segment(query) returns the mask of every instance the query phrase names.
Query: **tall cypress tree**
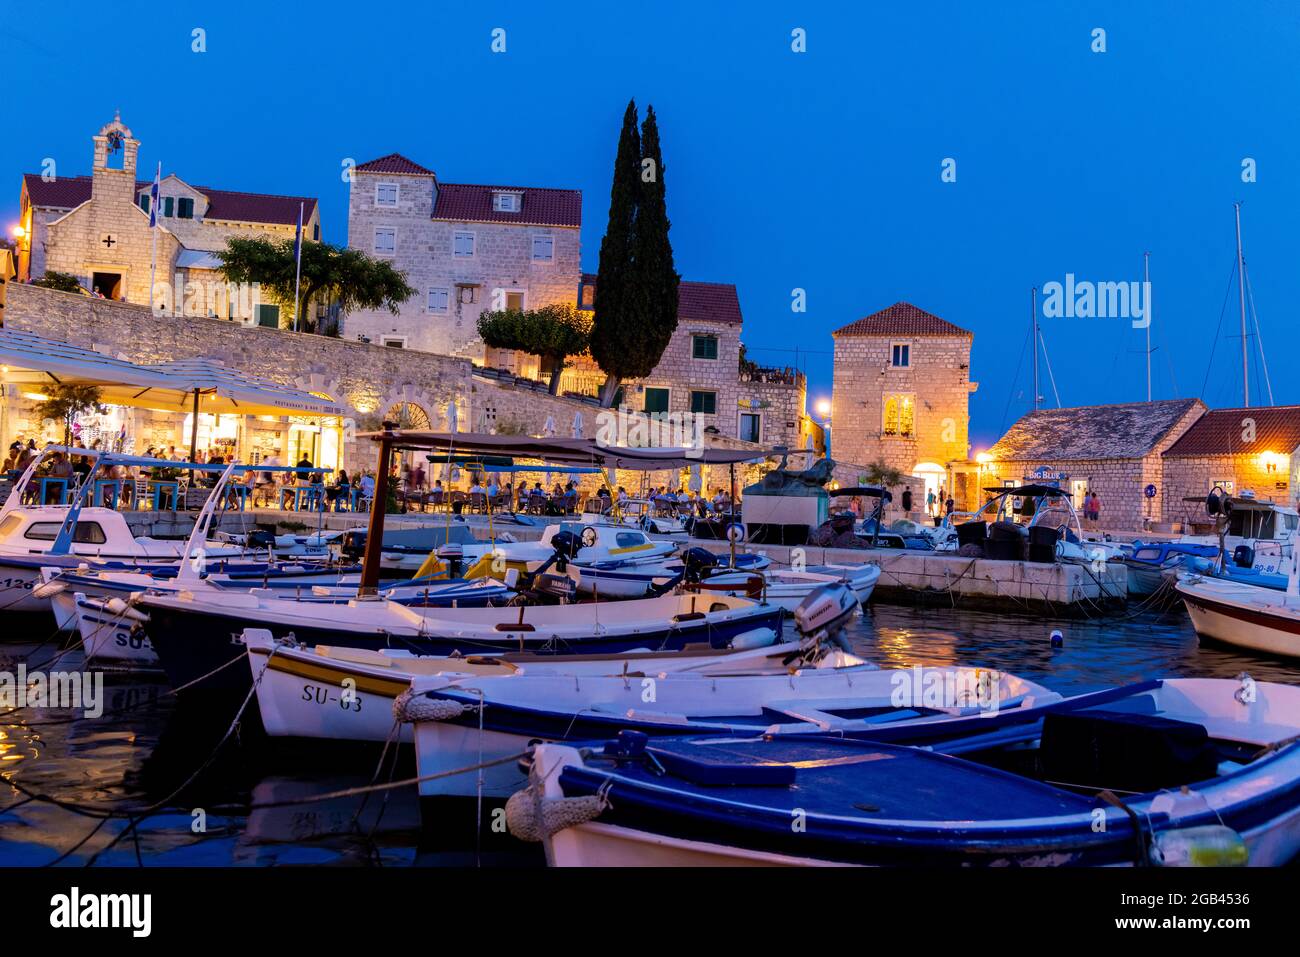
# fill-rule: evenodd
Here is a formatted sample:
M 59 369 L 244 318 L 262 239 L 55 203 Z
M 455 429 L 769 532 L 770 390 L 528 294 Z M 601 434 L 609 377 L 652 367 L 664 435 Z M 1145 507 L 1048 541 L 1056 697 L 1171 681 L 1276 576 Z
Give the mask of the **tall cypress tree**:
M 602 405 L 610 407 L 617 390 L 627 352 L 627 331 L 636 325 L 630 296 L 633 280 L 633 250 L 636 219 L 640 196 L 639 176 L 641 148 L 637 125 L 637 110 L 634 100 L 630 100 L 626 109 L 615 161 L 607 229 L 601 243 L 597 279 L 597 291 L 591 338 L 591 355 L 607 376 L 601 394 Z
M 680 276 L 675 272 L 673 252 L 668 234 L 670 229 L 666 208 L 664 167 L 655 112 L 650 105 L 641 132 L 642 161 L 639 178 L 640 198 L 633 243 L 633 309 L 636 319 L 627 339 L 629 346 L 627 358 L 621 369 L 624 378 L 640 378 L 649 375 L 658 364 L 678 324 L 678 291 Z

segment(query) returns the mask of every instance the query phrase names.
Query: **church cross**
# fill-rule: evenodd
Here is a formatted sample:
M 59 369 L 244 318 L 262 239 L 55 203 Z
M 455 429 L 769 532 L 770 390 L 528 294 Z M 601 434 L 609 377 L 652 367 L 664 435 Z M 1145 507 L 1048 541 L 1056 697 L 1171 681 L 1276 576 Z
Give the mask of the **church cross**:
M 110 234 L 106 234 L 102 240 L 103 244 L 109 249 L 111 250 L 112 246 L 117 242 Z

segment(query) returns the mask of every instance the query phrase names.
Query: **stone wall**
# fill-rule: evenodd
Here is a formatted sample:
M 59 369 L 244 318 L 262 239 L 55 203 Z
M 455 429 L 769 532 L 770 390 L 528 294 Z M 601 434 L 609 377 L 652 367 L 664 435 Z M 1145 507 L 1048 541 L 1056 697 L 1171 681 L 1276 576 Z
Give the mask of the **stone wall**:
M 1065 473 L 1064 490 L 1072 492 L 1074 482 L 1085 482 L 1087 491 L 1096 491 L 1100 499 L 1101 526 L 1108 529 L 1127 530 L 1142 530 L 1148 521 L 1161 521 L 1158 505 L 1144 496 L 1144 489 L 1149 484 L 1161 485 L 1160 455 L 1152 454 L 1141 458 L 1074 461 L 998 461 L 986 466 L 985 473 L 988 487 L 1000 485 L 1006 480 L 1019 484 L 1034 477 L 1039 468 L 1048 469 L 1043 481 L 1057 481 L 1059 473 Z M 1081 510 L 1081 498 L 1077 499 L 1074 507 Z
M 845 335 L 835 337 L 832 413 L 832 454 L 836 459 L 862 463 L 881 461 L 908 474 L 921 462 L 945 467 L 950 462 L 968 459 L 968 394 L 976 388 L 969 378 L 971 338 L 958 336 L 879 336 Z M 897 396 L 912 403 L 913 434 L 885 434 L 884 411 L 886 396 Z M 910 367 L 897 369 L 891 365 L 891 344 L 906 343 L 910 346 Z
M 556 303 L 576 304 L 580 274 L 580 229 L 576 227 L 539 226 L 505 223 L 463 223 L 432 219 L 436 186 L 434 176 L 355 171 L 350 190 L 348 245 L 374 257 L 390 259 L 395 267 L 404 272 L 417 293 L 394 315 L 385 310 L 356 310 L 346 317 L 343 333 L 350 340 L 362 335 L 378 345 L 387 339 L 408 348 L 482 360 L 485 352 L 477 333 L 477 321 L 482 312 L 506 308 L 506 293 L 523 293 L 523 309 Z M 475 234 L 474 255 L 468 258 L 453 257 L 453 234 L 460 230 Z M 541 262 L 532 260 L 532 238 L 538 234 L 553 238 L 553 261 Z M 375 202 L 377 184 L 398 184 L 398 206 L 378 207 Z M 389 227 L 395 231 L 395 253 L 381 253 L 375 249 L 375 230 Z M 430 308 L 430 290 L 443 290 L 448 293 L 446 310 Z
M 436 429 L 443 426 L 448 402 L 458 401 L 461 429 L 472 416 L 469 361 L 306 334 L 248 326 L 216 319 L 189 317 L 153 317 L 146 307 L 89 298 L 15 283 L 9 288 L 6 327 L 103 351 L 142 364 L 190 358 L 214 358 L 251 375 L 323 395 L 343 405 L 352 419 L 368 420 L 406 402 L 422 410 Z M 350 440 L 344 448 L 345 467 L 351 467 L 355 447 Z
M 1257 498 L 1294 506 L 1300 503 L 1296 490 L 1300 477 L 1296 474 L 1300 466 L 1300 449 L 1295 449 L 1270 471 L 1258 455 L 1180 456 L 1164 456 L 1163 471 L 1166 488 L 1164 498 L 1163 521 L 1171 522 L 1210 521 L 1201 502 L 1215 484 L 1231 482 L 1233 495 L 1251 491 Z M 1198 502 L 1185 502 L 1184 498 L 1196 498 Z

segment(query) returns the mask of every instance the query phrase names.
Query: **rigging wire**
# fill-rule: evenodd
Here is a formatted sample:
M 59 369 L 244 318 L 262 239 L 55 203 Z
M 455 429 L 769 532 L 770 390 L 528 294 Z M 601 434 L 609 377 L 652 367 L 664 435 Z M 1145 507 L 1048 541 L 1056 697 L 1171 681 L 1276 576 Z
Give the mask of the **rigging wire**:
M 1007 401 L 999 428 L 999 434 L 1005 434 L 1006 419 L 1009 412 L 1010 406 L 1015 396 L 1015 390 L 1021 368 L 1023 364 L 1026 349 L 1032 335 L 1032 330 L 1026 333 L 1025 339 L 1015 372 L 1011 381 L 1011 385 Z
M 1198 397 L 1204 399 L 1205 391 L 1207 387 L 1220 334 L 1233 279 L 1236 273 L 1236 258 L 1234 255 L 1233 262 L 1229 275 L 1216 333 L 1212 341 L 1212 347 L 1202 387 Z
M 1057 388 L 1047 349 L 1045 337 L 1040 327 L 1038 330 L 1038 336 L 1041 343 L 1043 355 L 1056 400 L 1056 404 L 1058 409 L 1062 407 L 1058 389 Z
M 1274 399 L 1264 346 L 1262 340 L 1262 336 L 1253 296 L 1253 287 L 1249 279 L 1248 268 L 1245 272 L 1246 292 L 1254 327 L 1254 334 L 1256 341 L 1258 362 L 1257 369 L 1262 366 L 1263 376 L 1268 396 L 1270 406 L 1274 404 Z

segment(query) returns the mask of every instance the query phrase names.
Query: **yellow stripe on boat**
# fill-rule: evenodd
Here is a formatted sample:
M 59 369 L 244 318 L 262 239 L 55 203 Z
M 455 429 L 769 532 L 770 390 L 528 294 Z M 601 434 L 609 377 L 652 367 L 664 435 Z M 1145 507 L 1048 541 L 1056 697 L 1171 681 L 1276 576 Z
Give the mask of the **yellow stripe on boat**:
M 274 655 L 269 658 L 268 667 L 272 670 L 341 687 L 344 679 L 352 679 L 355 683 L 356 690 L 393 698 L 411 686 L 409 677 L 403 680 L 388 679 L 341 670 L 301 661 L 278 655 Z

